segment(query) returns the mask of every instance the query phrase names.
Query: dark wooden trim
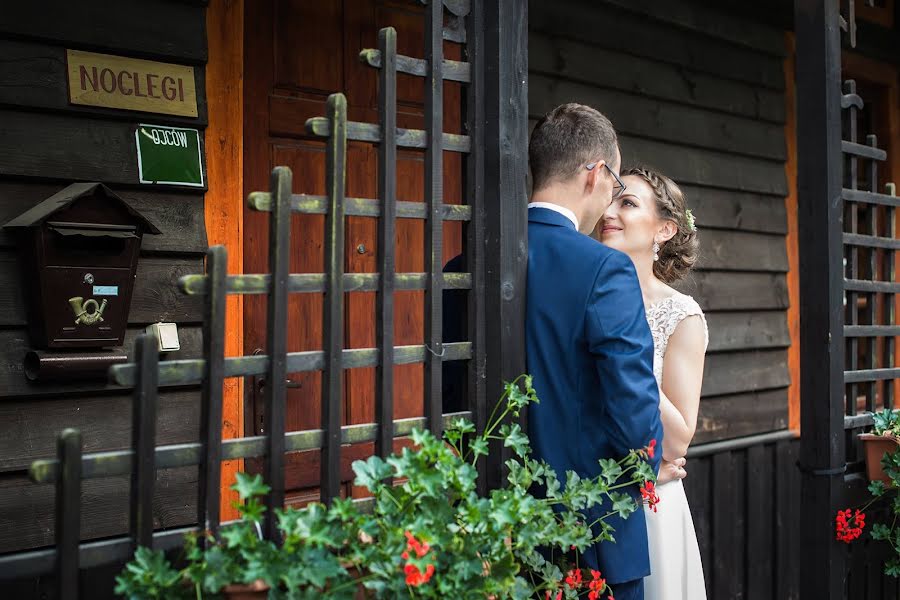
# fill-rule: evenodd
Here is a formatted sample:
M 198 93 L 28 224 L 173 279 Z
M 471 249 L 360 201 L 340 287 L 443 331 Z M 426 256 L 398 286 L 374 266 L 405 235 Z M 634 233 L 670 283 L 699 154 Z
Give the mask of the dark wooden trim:
M 424 262 L 428 275 L 426 286 L 424 311 L 426 356 L 424 413 L 428 421 L 430 430 L 437 436 L 441 435 L 442 423 L 440 417 L 442 410 L 442 360 L 443 354 L 442 317 L 443 222 L 440 216 L 440 206 L 443 202 L 443 152 L 444 148 L 443 121 L 444 100 L 443 95 L 443 2 L 431 1 L 426 9 L 425 20 L 425 59 L 430 66 L 429 74 L 425 81 L 425 105 L 427 145 L 425 152 L 425 201 L 429 208 L 429 217 L 425 223 L 425 235 Z
M 204 445 L 203 462 L 199 471 L 198 494 L 198 523 L 203 524 L 204 529 L 214 533 L 218 530 L 220 518 L 221 462 L 221 448 L 223 414 L 226 305 L 225 283 L 228 270 L 227 263 L 227 251 L 224 246 L 218 245 L 209 249 L 207 256 L 207 266 L 211 292 L 204 300 L 203 354 L 206 358 L 201 402 L 200 437 Z
M 842 473 L 845 458 L 843 429 L 844 385 L 843 304 L 841 198 L 840 40 L 837 3 L 830 0 L 795 0 L 797 91 L 798 113 L 797 128 L 798 150 L 798 184 L 801 311 L 801 438 L 800 461 L 802 474 L 801 563 L 805 573 L 819 573 L 817 577 L 805 577 L 801 597 L 822 600 L 842 598 L 846 576 L 845 556 L 832 535 L 834 512 L 841 501 Z M 814 474 L 818 470 L 832 474 Z
M 528 3 L 517 0 L 484 0 L 484 52 L 479 58 L 484 61 L 485 128 L 484 133 L 484 197 L 490 199 L 490 209 L 485 211 L 485 315 L 490 315 L 485 324 L 485 360 L 486 398 L 493 403 L 502 396 L 503 381 L 511 381 L 525 371 L 524 337 L 525 282 L 527 263 L 527 221 L 526 184 L 528 124 L 527 48 L 528 26 Z M 503 457 L 499 450 L 492 453 L 488 466 L 489 484 L 493 487 L 500 483 Z
M 58 597 L 64 600 L 77 600 L 78 594 L 79 546 L 81 526 L 81 436 L 77 430 L 67 429 L 60 433 L 58 444 L 58 457 L 62 475 L 57 482 L 56 487 L 55 524 L 57 591 Z
M 139 2 L 107 2 L 103 0 L 85 0 L 77 3 L 64 0 L 51 0 L 39 3 L 20 2 L 5 5 L 0 17 L 0 36 L 47 41 L 77 49 L 133 56 L 146 59 L 201 65 L 207 61 L 205 6 L 171 2 L 167 0 L 143 0 Z
M 284 435 L 286 418 L 287 336 L 286 328 L 288 299 L 286 281 L 289 270 L 290 248 L 290 196 L 292 188 L 292 175 L 289 168 L 277 167 L 271 171 L 270 191 L 273 195 L 274 207 L 270 220 L 268 264 L 272 279 L 272 285 L 267 301 L 266 323 L 267 339 L 266 384 L 264 392 L 264 400 L 266 420 L 266 458 L 264 464 L 264 479 L 271 488 L 266 498 L 267 511 L 265 516 L 264 535 L 271 540 L 279 540 L 279 535 L 274 511 L 284 506 Z
M 102 118 L 111 120 L 132 122 L 149 121 L 162 121 L 166 124 L 203 129 L 207 125 L 206 72 L 204 65 L 193 66 L 198 117 L 188 117 L 157 113 L 77 105 L 69 102 L 68 78 L 65 46 L 48 43 L 3 39 L 0 33 L 0 56 L 4 56 L 4 61 L 0 63 L 0 81 L 15 81 L 16 85 L 0 86 L 0 104 L 27 110 L 65 114 L 74 119 L 85 118 Z M 121 23 L 117 28 L 124 29 Z
M 60 113 L 45 114 L 15 110 L 0 110 L 0 131 L 4 131 L 4 142 L 0 147 L 0 175 L 36 178 L 58 181 L 100 181 L 110 184 L 121 184 L 145 190 L 171 191 L 185 189 L 173 186 L 140 185 L 135 140 L 136 123 L 159 123 L 167 120 L 160 115 L 150 115 L 127 122 L 110 121 L 99 116 L 78 118 Z M 205 152 L 205 134 L 200 130 L 200 152 L 202 158 Z M 206 187 L 190 188 L 196 194 L 203 194 Z M 202 160 L 201 168 L 205 171 L 206 161 Z
M 324 368 L 322 377 L 321 424 L 325 438 L 322 457 L 320 485 L 322 501 L 328 502 L 339 495 L 340 480 L 339 471 L 341 451 L 340 444 L 341 409 L 344 374 L 343 350 L 344 332 L 344 305 L 345 301 L 343 283 L 345 228 L 343 205 L 345 195 L 347 134 L 347 102 L 343 94 L 334 94 L 328 97 L 326 109 L 331 128 L 331 135 L 326 143 L 326 184 L 329 201 L 329 209 L 325 226 L 325 256 L 326 284 L 323 326 Z M 272 435 L 281 435 L 283 427 L 273 432 L 269 429 Z M 290 195 L 291 188 L 289 184 L 284 191 Z M 290 222 L 290 212 L 286 217 Z
M 380 349 L 380 360 L 375 372 L 376 405 L 375 412 L 376 421 L 379 425 L 379 434 L 375 444 L 376 454 L 386 459 L 393 450 L 394 338 L 394 275 L 396 271 L 396 253 L 397 181 L 396 172 L 397 158 L 396 135 L 397 113 L 397 31 L 390 27 L 379 31 L 379 50 L 381 57 L 381 68 L 379 78 L 378 110 L 382 142 L 378 148 L 378 194 L 380 210 L 376 259 L 381 273 L 375 311 L 376 323 L 376 340 Z
M 132 407 L 133 417 L 132 437 L 133 459 L 131 478 L 131 489 L 130 534 L 136 546 L 151 546 L 153 531 L 153 507 L 154 485 L 156 479 L 155 456 L 157 415 L 159 400 L 157 381 L 158 377 L 158 342 L 154 335 L 141 334 L 135 342 L 135 361 L 140 367 L 139 381 L 134 390 Z

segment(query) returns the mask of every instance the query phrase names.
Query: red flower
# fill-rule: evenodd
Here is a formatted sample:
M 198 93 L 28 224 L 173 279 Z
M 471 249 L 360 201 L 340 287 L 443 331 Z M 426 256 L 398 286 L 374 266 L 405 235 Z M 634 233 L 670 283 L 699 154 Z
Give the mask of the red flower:
M 601 573 L 596 570 L 591 570 L 592 581 L 588 585 L 589 592 L 588 597 L 589 600 L 598 600 L 603 592 L 606 591 L 607 587 L 605 579 L 601 577 Z
M 404 571 L 406 575 L 406 584 L 412 586 L 418 586 L 428 582 L 434 573 L 434 564 L 428 564 L 424 573 L 423 574 L 415 564 L 410 563 L 405 566 Z
M 407 550 L 413 550 L 420 559 L 429 551 L 430 547 L 427 543 L 418 541 L 412 533 L 406 530 L 405 535 L 407 539 Z M 406 559 L 407 555 L 402 557 Z
M 569 571 L 565 579 L 565 583 L 572 589 L 577 589 L 581 587 L 583 582 L 582 578 L 582 574 L 580 569 L 574 569 Z
M 639 488 L 643 499 L 648 505 L 648 506 L 653 512 L 657 512 L 657 505 L 660 501 L 660 499 L 656 493 L 654 482 L 648 480 Z
M 850 508 L 838 511 L 835 521 L 836 539 L 849 544 L 851 542 L 861 536 L 863 530 L 865 526 L 865 514 L 857 509 L 854 513 Z
M 562 600 L 563 596 L 563 591 L 561 590 L 559 591 L 558 591 L 555 597 L 555 600 Z M 547 590 L 545 594 L 545 600 L 551 600 L 552 591 L 551 590 Z
M 657 444 L 657 440 L 655 438 L 650 440 L 649 444 L 646 449 L 648 455 L 651 459 L 655 457 L 655 448 Z

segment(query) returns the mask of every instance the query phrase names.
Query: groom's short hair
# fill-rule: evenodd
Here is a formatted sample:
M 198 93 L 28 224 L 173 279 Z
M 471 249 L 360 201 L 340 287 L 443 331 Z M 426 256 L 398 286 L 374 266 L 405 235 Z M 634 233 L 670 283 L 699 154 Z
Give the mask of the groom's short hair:
M 529 145 L 529 164 L 532 174 L 533 189 L 538 190 L 556 181 L 566 180 L 577 174 L 582 167 L 595 160 L 602 159 L 611 165 L 615 158 L 618 143 L 615 130 L 609 119 L 592 107 L 575 103 L 569 103 L 558 106 L 544 116 L 536 125 L 531 135 Z

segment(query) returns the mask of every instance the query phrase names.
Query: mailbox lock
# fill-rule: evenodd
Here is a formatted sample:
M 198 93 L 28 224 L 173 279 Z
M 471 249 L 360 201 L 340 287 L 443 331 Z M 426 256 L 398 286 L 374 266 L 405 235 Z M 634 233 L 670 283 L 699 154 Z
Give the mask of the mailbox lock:
M 89 285 L 93 285 L 94 281 L 94 276 L 90 273 L 86 273 L 88 274 L 85 274 L 83 279 L 84 283 L 88 284 Z

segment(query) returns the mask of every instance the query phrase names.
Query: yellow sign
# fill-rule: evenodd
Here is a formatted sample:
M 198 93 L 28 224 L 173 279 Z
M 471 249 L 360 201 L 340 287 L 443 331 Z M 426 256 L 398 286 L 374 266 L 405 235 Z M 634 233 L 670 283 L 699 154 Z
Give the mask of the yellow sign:
M 192 117 L 198 117 L 194 72 L 193 67 L 73 50 L 67 50 L 69 97 L 71 103 L 75 104 Z

